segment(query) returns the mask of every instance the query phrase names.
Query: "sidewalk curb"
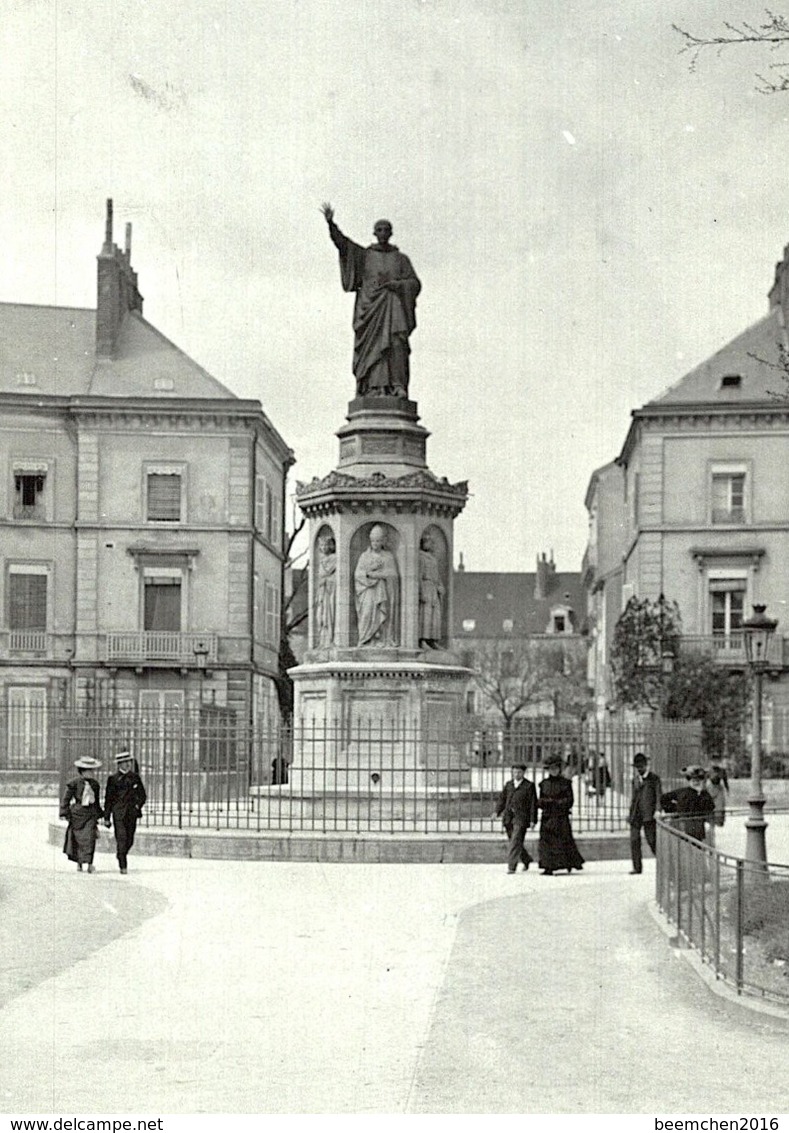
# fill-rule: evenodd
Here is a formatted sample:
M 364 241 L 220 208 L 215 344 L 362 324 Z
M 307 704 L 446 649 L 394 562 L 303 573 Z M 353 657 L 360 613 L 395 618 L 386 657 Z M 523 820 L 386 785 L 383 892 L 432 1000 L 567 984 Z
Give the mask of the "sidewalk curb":
M 198 859 L 357 863 L 503 864 L 506 860 L 506 840 L 500 835 L 399 832 L 388 834 L 353 832 L 212 830 L 194 827 L 186 829 L 138 826 L 135 837 L 134 852 L 141 855 Z M 625 833 L 578 835 L 576 842 L 586 861 L 629 859 L 629 837 Z M 47 841 L 52 845 L 62 845 L 66 825 L 50 821 Z M 98 853 L 115 853 L 113 833 L 102 829 L 96 848 Z M 525 843 L 536 857 L 536 839 L 531 838 Z
M 740 995 L 724 980 L 716 976 L 713 970 L 703 962 L 695 949 L 683 943 L 671 945 L 674 952 L 683 959 L 706 985 L 709 991 L 733 1005 L 789 1024 L 789 1005 L 785 1008 L 775 1003 L 759 999 L 745 991 Z M 664 934 L 669 942 L 677 940 L 675 928 L 659 909 L 655 900 L 650 898 L 647 906 L 650 914 L 658 927 Z

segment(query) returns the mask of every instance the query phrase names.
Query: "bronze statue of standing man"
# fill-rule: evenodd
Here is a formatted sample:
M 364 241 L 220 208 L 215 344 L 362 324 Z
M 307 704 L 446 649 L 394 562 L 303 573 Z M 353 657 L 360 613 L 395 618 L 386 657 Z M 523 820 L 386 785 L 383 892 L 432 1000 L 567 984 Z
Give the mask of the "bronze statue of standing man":
M 344 290 L 356 292 L 353 323 L 355 338 L 353 369 L 357 386 L 357 396 L 391 396 L 407 398 L 409 379 L 409 337 L 416 326 L 416 302 L 421 286 L 409 259 L 390 243 L 393 228 L 388 220 L 377 220 L 373 230 L 377 242 L 364 249 L 352 241 L 341 232 L 334 222 L 334 210 L 327 202 L 321 209 L 328 225 L 330 236 L 339 253 L 342 286 Z

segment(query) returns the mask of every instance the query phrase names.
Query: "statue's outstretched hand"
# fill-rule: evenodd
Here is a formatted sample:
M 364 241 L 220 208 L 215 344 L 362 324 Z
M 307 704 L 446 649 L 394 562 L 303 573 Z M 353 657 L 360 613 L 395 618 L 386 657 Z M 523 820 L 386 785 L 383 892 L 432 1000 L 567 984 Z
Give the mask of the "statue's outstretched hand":
M 324 202 L 322 205 L 320 210 L 329 224 L 332 223 L 334 216 L 334 210 L 329 202 Z

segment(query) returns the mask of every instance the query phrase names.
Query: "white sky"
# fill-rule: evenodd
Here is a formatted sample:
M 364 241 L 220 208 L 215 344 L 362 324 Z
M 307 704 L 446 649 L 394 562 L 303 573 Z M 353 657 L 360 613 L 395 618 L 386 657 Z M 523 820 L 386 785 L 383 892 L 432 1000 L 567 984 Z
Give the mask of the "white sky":
M 785 167 L 789 95 L 767 97 L 754 92 L 753 71 L 781 58 L 744 50 L 705 59 L 692 75 L 671 24 L 718 30 L 724 18 L 759 20 L 762 6 L 713 0 L 284 0 L 93 0 L 0 0 L 0 135 L 6 184 L 0 207 L 0 300 L 95 307 L 95 261 L 103 236 L 105 197 L 114 197 L 116 242 L 133 221 L 133 253 L 148 320 L 241 397 L 256 397 L 298 455 L 293 480 L 326 474 L 337 462 L 336 430 L 356 389 L 351 371 L 353 297 L 341 292 L 337 259 L 317 206 L 330 199 L 340 227 L 359 243 L 371 242 L 373 221 L 387 215 L 423 283 L 412 346 L 411 393 L 429 430 L 428 461 L 435 474 L 469 480 L 472 497 L 455 530 L 468 569 L 532 569 L 537 552 L 554 548 L 559 569 L 578 570 L 586 538 L 585 490 L 592 470 L 619 454 L 632 408 L 650 399 L 764 313 L 775 261 L 789 238 L 789 191 Z

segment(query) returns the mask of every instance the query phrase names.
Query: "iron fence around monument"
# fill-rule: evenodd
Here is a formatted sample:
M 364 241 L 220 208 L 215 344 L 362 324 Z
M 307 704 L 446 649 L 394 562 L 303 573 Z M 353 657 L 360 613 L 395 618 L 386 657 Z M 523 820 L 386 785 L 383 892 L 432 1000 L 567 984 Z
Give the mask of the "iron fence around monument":
M 713 845 L 697 841 L 673 824 L 672 819 L 657 819 L 656 899 L 659 909 L 675 929 L 680 943 L 695 950 L 702 962 L 714 972 L 715 977 L 731 985 L 740 994 L 744 992 L 784 1003 L 789 1002 L 787 914 L 789 910 L 789 865 L 761 863 L 719 852 Z
M 137 762 L 149 795 L 142 822 L 149 826 L 295 832 L 449 833 L 501 835 L 501 820 L 492 817 L 502 787 L 514 762 L 526 764 L 526 774 L 537 784 L 544 776 L 546 759 L 559 754 L 574 788 L 573 827 L 578 833 L 623 831 L 627 824 L 634 753 L 644 750 L 666 786 L 676 785 L 679 766 L 700 758 L 698 727 L 674 722 L 627 725 L 608 721 L 576 723 L 535 719 L 520 721 L 506 732 L 468 716 L 451 725 L 437 721 L 420 728 L 400 721 L 306 722 L 290 727 L 264 727 L 231 710 L 212 706 L 201 709 L 171 710 L 124 709 L 86 713 L 51 711 L 46 734 L 58 737 L 61 783 L 70 774 L 75 758 L 89 754 L 102 760 L 101 779 L 112 769 L 112 755 L 126 749 Z

